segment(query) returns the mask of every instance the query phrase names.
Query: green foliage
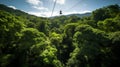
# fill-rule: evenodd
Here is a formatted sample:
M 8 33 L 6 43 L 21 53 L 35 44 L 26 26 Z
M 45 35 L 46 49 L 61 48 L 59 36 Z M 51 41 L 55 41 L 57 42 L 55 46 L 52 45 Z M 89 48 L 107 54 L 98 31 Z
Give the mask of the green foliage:
M 61 64 L 59 60 L 57 60 L 57 58 L 55 54 L 56 54 L 57 50 L 57 49 L 50 46 L 47 46 L 45 50 L 44 50 L 40 56 L 43 57 L 44 66 L 47 67 L 45 66 L 50 67 L 48 66 L 57 67 L 61 67 Z
M 0 5 L 0 67 L 112 67 L 118 65 L 118 67 L 119 67 L 120 59 L 119 61 L 120 52 L 119 54 L 120 48 L 120 10 L 119 5 L 112 5 L 101 8 L 94 11 L 93 11 L 91 16 L 87 17 L 80 18 L 76 16 L 71 16 L 69 17 L 65 16 L 61 16 L 49 18 L 38 17 L 31 15 L 30 15 L 19 10 L 15 10 L 4 5 Z
M 69 19 L 64 22 L 68 23 L 76 23 L 79 19 L 80 21 L 80 18 L 76 16 L 72 15 L 74 16 L 71 16 L 68 18 Z
M 115 32 L 110 34 L 110 39 L 112 39 L 113 43 L 117 42 L 118 41 L 119 43 L 120 39 L 120 34 L 119 36 L 120 32 L 120 31 Z
M 119 15 L 120 9 L 118 5 L 111 5 L 103 8 L 101 8 L 96 10 L 92 12 L 92 19 L 96 21 L 105 20 L 106 18 L 115 17 L 118 13 Z
M 119 31 L 120 30 L 120 26 L 119 19 L 120 18 L 119 15 L 114 18 L 105 19 L 104 21 L 99 21 L 98 23 L 98 27 L 101 29 L 106 31 L 107 32 L 112 32 Z
M 0 31 L 1 33 L 0 33 L 1 43 L 5 42 L 4 43 L 7 43 L 8 42 L 9 43 L 9 41 L 11 42 L 16 40 L 19 39 L 18 36 L 20 36 L 20 34 L 19 33 L 21 32 L 21 29 L 23 29 L 24 25 L 22 23 L 20 23 L 20 21 L 17 20 L 15 17 L 8 13 L 3 11 L 0 11 L 0 16 L 1 18 L 0 18 Z M 5 39 L 3 38 L 7 38 L 8 40 Z M 10 40 L 9 40 L 10 39 Z
M 92 19 L 96 21 L 103 20 L 110 17 L 109 12 L 108 14 L 108 10 L 105 9 L 107 8 L 102 8 L 98 9 L 92 12 Z
M 77 23 L 72 23 L 65 25 L 65 28 L 64 33 L 67 35 L 65 36 L 72 37 L 75 32 L 75 27 L 79 24 Z
M 62 42 L 62 35 L 58 34 L 54 32 L 50 34 L 50 39 L 52 43 L 57 45 L 58 44 Z
M 45 34 L 41 32 L 40 32 L 37 30 L 33 28 L 26 28 L 22 30 L 22 35 L 20 41 L 19 45 L 20 43 L 19 47 L 21 51 L 23 48 L 24 51 L 28 50 L 31 46 L 37 44 L 41 42 L 45 42 L 46 38 Z M 27 40 L 27 41 L 26 42 L 26 40 Z
M 114 5 L 107 6 L 109 7 L 107 8 L 109 11 L 111 16 L 114 17 L 120 12 L 120 8 L 119 5 L 116 4 Z
M 2 67 L 6 67 L 10 65 L 12 66 L 12 64 L 11 64 L 15 57 L 14 54 L 17 46 L 17 42 L 18 43 L 20 39 L 22 34 L 21 35 L 21 30 L 24 29 L 24 24 L 23 24 L 18 20 L 17 19 L 15 16 L 8 13 L 4 11 L 1 11 L 0 9 L 0 59 L 1 57 L 0 62 L 0 66 Z

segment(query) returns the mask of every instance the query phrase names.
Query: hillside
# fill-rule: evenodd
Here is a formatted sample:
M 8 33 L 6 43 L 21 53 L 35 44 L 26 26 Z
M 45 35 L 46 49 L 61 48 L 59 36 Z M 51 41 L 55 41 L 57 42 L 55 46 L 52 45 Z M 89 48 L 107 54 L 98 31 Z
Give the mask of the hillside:
M 76 16 L 82 18 L 82 17 L 86 17 L 91 16 L 91 13 L 85 13 L 81 14 L 73 14 L 65 15 L 69 17 L 70 16 Z
M 28 15 L 28 14 L 24 12 L 17 9 L 15 9 L 5 6 L 7 5 L 1 4 L 0 5 L 0 10 L 2 10 L 8 12 L 12 14 L 19 15 L 17 16 L 22 15 Z
M 0 8 L 1 6 L 0 10 L 4 10 L 5 11 L 13 14 L 18 16 L 23 15 L 33 16 L 34 15 L 29 15 L 29 14 L 20 10 L 11 8 L 6 6 L 7 5 L 0 4 Z M 73 16 L 76 16 L 82 18 L 83 17 L 90 16 L 92 14 L 90 13 L 85 13 L 81 14 L 75 14 L 63 15 L 67 17 Z
M 119 5 L 110 5 L 97 9 L 91 13 L 84 14 L 80 15 L 79 14 L 64 16 L 59 16 L 52 18 L 39 17 L 31 15 L 19 10 L 15 10 L 4 5 L 0 4 L 0 67 L 109 67 L 120 66 L 120 56 L 120 52 L 119 54 L 120 48 L 120 9 Z M 82 16 L 87 16 L 85 17 L 80 17 Z

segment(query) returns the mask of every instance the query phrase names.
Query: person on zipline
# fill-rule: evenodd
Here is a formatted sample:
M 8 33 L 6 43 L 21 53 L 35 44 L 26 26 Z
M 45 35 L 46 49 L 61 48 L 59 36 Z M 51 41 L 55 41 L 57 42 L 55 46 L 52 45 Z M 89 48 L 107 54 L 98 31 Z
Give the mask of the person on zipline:
M 62 12 L 60 9 L 60 14 L 61 16 Z

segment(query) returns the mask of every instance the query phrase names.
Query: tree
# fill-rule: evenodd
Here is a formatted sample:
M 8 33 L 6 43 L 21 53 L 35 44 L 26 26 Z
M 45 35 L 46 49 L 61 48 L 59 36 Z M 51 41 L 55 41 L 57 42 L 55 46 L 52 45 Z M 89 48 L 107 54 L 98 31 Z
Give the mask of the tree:
M 106 31 L 107 32 L 112 32 L 119 31 L 120 30 L 120 26 L 119 19 L 120 21 L 119 17 L 120 17 L 119 15 L 114 18 L 105 19 L 104 21 L 99 21 L 98 23 L 98 27 L 102 30 Z
M 109 57 L 110 59 L 108 61 L 113 64 L 108 64 L 108 66 L 113 66 L 117 65 L 120 66 L 119 64 L 120 62 L 119 58 L 120 60 L 119 56 L 120 56 L 119 52 L 120 50 L 119 42 L 120 44 L 120 34 L 119 36 L 120 32 L 120 31 L 115 31 L 117 32 L 110 33 L 109 37 L 111 42 L 110 49 L 111 47 L 110 51 L 110 55 Z
M 68 66 L 72 67 L 71 64 L 76 66 L 78 67 L 80 66 L 85 67 L 89 66 L 90 67 L 94 67 L 98 66 L 96 67 L 101 67 L 102 63 L 102 55 L 103 55 L 105 54 L 101 52 L 101 48 L 103 47 L 105 42 L 106 42 L 105 34 L 104 32 L 97 29 L 95 29 L 88 25 L 78 25 L 80 26 L 76 27 L 76 31 L 77 31 L 74 35 L 73 37 L 74 41 L 73 41 L 76 48 L 74 50 L 71 54 L 71 57 L 68 62 Z M 72 64 L 71 62 L 72 60 Z
M 61 62 L 57 59 L 56 55 L 57 49 L 53 47 L 49 46 L 47 46 L 45 50 L 44 50 L 40 56 L 43 58 L 43 67 L 51 67 L 49 66 L 54 67 L 62 67 L 62 66 Z
M 80 17 L 78 17 L 74 15 L 71 16 L 64 22 L 69 23 L 77 23 L 78 21 L 79 19 L 80 21 Z
M 111 16 L 114 17 L 119 13 L 120 13 L 120 9 L 119 5 L 115 4 L 116 5 L 109 5 L 107 9 L 109 10 Z
M 1 57 L 0 62 L 0 66 L 2 67 L 11 66 L 14 64 L 11 64 L 14 59 L 15 55 L 14 54 L 16 50 L 17 44 L 18 46 L 18 41 L 20 40 L 21 36 L 21 31 L 24 27 L 24 24 L 23 24 L 12 15 L 11 14 L 4 11 L 1 11 L 0 9 L 0 18 L 1 16 L 0 21 L 0 59 Z
M 67 37 L 72 37 L 74 35 L 76 26 L 79 24 L 75 23 L 69 23 L 71 24 L 67 24 L 65 27 L 64 33 L 65 33 Z
M 96 21 L 97 22 L 101 20 L 103 20 L 110 17 L 108 10 L 105 9 L 107 8 L 102 8 L 98 9 L 92 12 L 92 19 Z
M 25 65 L 30 66 L 28 65 L 33 66 L 38 66 L 42 64 L 35 64 L 38 63 L 41 61 L 39 58 L 39 54 L 42 53 L 39 51 L 44 51 L 42 50 L 46 47 L 44 47 L 43 46 L 47 45 L 43 42 L 46 42 L 46 38 L 47 39 L 44 33 L 40 32 L 36 29 L 32 28 L 26 28 L 22 30 L 22 36 L 19 42 L 17 51 L 18 53 L 17 52 L 16 57 L 21 58 L 19 59 L 16 58 L 16 59 L 20 65 L 25 66 Z M 32 47 L 34 46 L 39 46 L 35 49 L 36 48 L 33 49 Z M 39 59 L 39 60 L 40 61 L 35 60 L 35 59 Z M 41 48 L 40 47 L 40 46 L 42 47 L 44 48 L 39 49 Z M 31 60 L 31 57 L 33 58 L 35 58 Z M 31 64 L 32 61 L 33 64 Z

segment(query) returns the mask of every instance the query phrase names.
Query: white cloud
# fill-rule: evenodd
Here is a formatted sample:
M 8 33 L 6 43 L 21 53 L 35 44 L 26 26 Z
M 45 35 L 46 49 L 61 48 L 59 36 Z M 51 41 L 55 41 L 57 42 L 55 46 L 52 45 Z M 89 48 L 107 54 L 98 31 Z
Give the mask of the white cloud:
M 44 7 L 43 6 L 43 2 L 40 0 L 26 0 L 26 2 L 32 5 L 32 8 L 39 10 L 49 11 L 48 10 L 48 8 Z
M 57 3 L 62 5 L 66 3 L 64 2 L 67 0 L 57 0 Z M 54 1 L 56 0 L 52 0 Z
M 50 17 L 51 13 L 52 12 L 27 12 L 30 14 L 41 17 Z
M 9 6 L 10 8 L 17 9 L 15 6 Z
M 63 13 L 64 15 L 73 14 L 82 14 L 87 13 L 92 11 L 86 10 L 83 11 L 77 11 L 67 12 Z
M 52 13 L 51 11 L 45 11 L 37 12 L 29 11 L 31 12 L 26 12 L 32 15 L 34 15 L 40 17 L 51 17 L 51 12 Z M 59 16 L 59 12 L 54 12 L 54 14 L 52 16 Z
M 27 12 L 30 14 L 41 17 L 51 17 L 51 16 L 51 11 L 46 11 L 44 12 Z M 88 12 L 92 12 L 90 11 L 87 10 L 79 12 L 77 11 L 67 12 L 63 12 L 62 16 L 63 15 L 76 14 L 83 14 Z M 54 12 L 54 14 L 52 16 L 59 16 L 60 15 L 59 12 Z
M 43 10 L 48 11 L 48 8 L 40 6 L 31 6 L 34 8 L 38 10 Z
M 32 5 L 37 5 L 42 4 L 42 1 L 38 0 L 26 0 L 26 2 Z

